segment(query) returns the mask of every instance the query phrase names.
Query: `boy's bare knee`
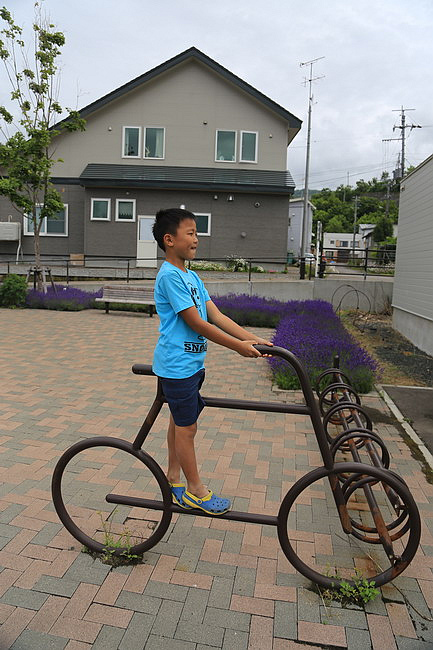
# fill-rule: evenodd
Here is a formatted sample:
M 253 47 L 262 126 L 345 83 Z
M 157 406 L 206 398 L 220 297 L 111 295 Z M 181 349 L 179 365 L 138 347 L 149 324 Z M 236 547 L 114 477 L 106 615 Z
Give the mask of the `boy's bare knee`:
M 183 437 L 190 438 L 194 438 L 196 434 L 197 430 L 197 423 L 187 426 L 176 426 L 175 430 L 175 434 Z

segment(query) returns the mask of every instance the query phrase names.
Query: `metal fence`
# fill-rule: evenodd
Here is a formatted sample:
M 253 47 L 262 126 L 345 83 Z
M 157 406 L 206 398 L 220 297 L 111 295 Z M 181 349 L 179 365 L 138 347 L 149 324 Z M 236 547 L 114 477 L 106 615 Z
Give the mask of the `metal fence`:
M 41 264 L 51 271 L 52 276 L 65 278 L 66 284 L 70 283 L 71 279 L 99 277 L 124 279 L 128 283 L 134 279 L 153 279 L 156 275 L 156 258 L 136 258 L 117 256 L 103 256 L 83 255 L 78 259 L 72 259 L 68 256 L 62 255 L 41 255 Z M 248 275 L 250 281 L 254 273 L 273 272 L 286 272 L 288 267 L 287 258 L 243 258 L 233 255 L 222 258 L 202 258 L 194 260 L 191 264 L 201 270 L 213 270 L 212 265 L 219 265 L 216 270 L 230 272 L 241 272 Z M 17 264 L 15 257 L 0 253 L 0 275 L 12 273 L 25 274 L 35 265 L 35 259 L 33 255 L 24 255 Z M 297 270 L 292 266 L 294 274 Z
M 327 272 L 348 275 L 361 275 L 365 277 L 368 275 L 383 276 L 393 276 L 395 269 L 396 250 L 394 246 L 382 246 L 378 248 L 369 248 L 363 249 L 338 247 L 340 248 L 326 248 L 323 252 L 323 256 L 326 261 Z
M 385 251 L 384 247 L 375 249 L 353 249 L 327 248 L 319 259 L 319 264 L 316 270 L 316 259 L 306 256 L 303 266 L 302 261 L 291 256 L 262 258 L 258 257 L 241 258 L 235 255 L 230 255 L 223 258 L 202 258 L 194 260 L 193 265 L 201 271 L 213 270 L 246 273 L 250 282 L 254 274 L 266 272 L 288 274 L 292 278 L 300 276 L 310 280 L 317 276 L 321 277 L 336 273 L 344 275 L 381 276 L 389 276 L 394 274 L 395 262 L 395 249 Z M 72 279 L 87 278 L 113 278 L 125 280 L 128 284 L 133 279 L 153 279 L 156 274 L 156 262 L 154 258 L 141 258 L 121 256 L 82 255 L 74 257 L 63 255 L 42 255 L 41 260 L 42 264 L 50 269 L 53 276 L 64 278 L 67 285 Z M 17 264 L 15 256 L 0 253 L 0 275 L 12 273 L 25 274 L 35 263 L 34 255 L 24 255 Z M 213 265 L 219 265 L 214 270 Z

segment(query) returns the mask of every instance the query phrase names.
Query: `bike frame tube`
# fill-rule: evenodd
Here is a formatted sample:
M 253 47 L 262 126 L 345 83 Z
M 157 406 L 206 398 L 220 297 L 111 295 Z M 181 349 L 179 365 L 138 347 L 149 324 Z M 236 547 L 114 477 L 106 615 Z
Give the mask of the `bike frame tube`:
M 282 347 L 262 345 L 258 344 L 254 346 L 260 353 L 280 357 L 289 363 L 295 371 L 299 379 L 305 402 L 305 405 L 289 404 L 282 404 L 274 402 L 262 402 L 223 398 L 203 397 L 206 406 L 213 407 L 285 413 L 306 415 L 310 417 L 325 467 L 330 470 L 333 466 L 333 459 L 330 452 L 319 409 L 311 387 L 309 379 L 304 367 L 294 354 Z M 151 409 L 133 443 L 133 449 L 140 449 L 165 401 L 159 379 L 158 381 L 157 395 Z M 151 365 L 135 364 L 132 368 L 133 374 L 148 375 L 154 375 Z

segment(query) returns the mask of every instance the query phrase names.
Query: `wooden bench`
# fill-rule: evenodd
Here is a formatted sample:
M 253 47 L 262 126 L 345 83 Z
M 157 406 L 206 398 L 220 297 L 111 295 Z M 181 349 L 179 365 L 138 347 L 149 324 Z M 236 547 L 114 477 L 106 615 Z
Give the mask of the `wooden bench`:
M 125 304 L 141 304 L 150 306 L 150 318 L 156 310 L 155 309 L 155 305 L 153 287 L 144 287 L 124 285 L 120 285 L 116 286 L 107 286 L 103 287 L 103 294 L 101 298 L 94 299 L 99 302 L 105 302 L 105 313 L 109 314 L 109 306 L 110 302 Z

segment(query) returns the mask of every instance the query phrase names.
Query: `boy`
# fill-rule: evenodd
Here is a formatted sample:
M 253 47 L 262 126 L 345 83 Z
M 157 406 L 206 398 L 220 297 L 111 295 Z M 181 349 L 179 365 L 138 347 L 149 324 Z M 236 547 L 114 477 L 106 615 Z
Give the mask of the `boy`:
M 184 209 L 172 208 L 158 211 L 153 228 L 153 234 L 160 248 L 165 251 L 166 258 L 157 275 L 154 293 L 157 312 L 160 318 L 159 338 L 155 350 L 153 362 L 153 371 L 160 379 L 170 410 L 170 421 L 167 434 L 168 454 L 167 478 L 170 484 L 174 501 L 185 509 L 197 508 L 217 516 L 228 511 L 231 506 L 230 501 L 216 496 L 203 485 L 198 472 L 194 444 L 198 416 L 205 405 L 199 391 L 204 379 L 204 360 L 207 348 L 207 339 L 233 350 L 246 357 L 258 357 L 263 356 L 252 346 L 257 343 L 273 345 L 268 342 L 249 333 L 221 312 L 211 300 L 203 283 L 196 273 L 185 268 L 185 262 L 195 258 L 198 241 L 194 214 Z M 187 486 L 180 482 L 181 469 L 186 477 Z

